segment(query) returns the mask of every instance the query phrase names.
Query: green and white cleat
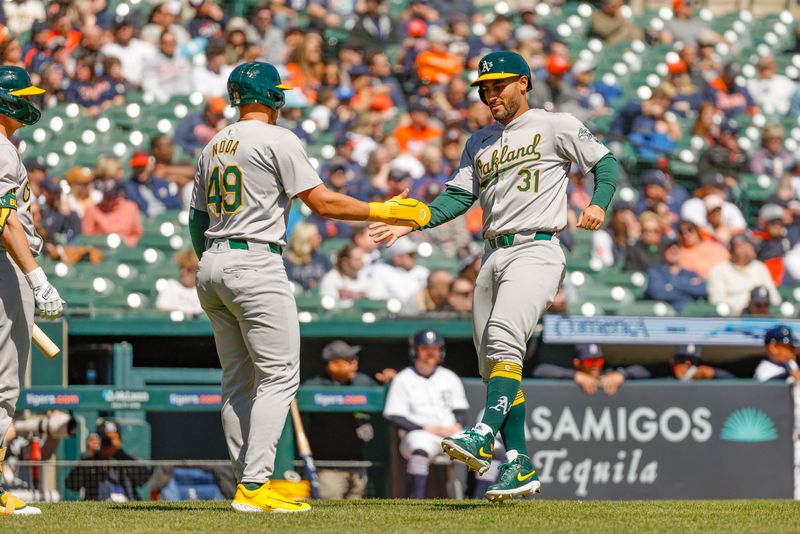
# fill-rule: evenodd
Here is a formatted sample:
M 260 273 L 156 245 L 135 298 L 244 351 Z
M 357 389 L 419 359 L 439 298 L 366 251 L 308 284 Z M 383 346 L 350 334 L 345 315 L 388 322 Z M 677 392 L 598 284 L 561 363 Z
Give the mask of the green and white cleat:
M 530 458 L 525 455 L 520 455 L 512 461 L 500 465 L 499 470 L 499 474 L 497 482 L 489 487 L 485 495 L 486 499 L 492 502 L 501 502 L 507 499 L 532 493 L 539 493 L 541 484 L 532 465 Z
M 471 429 L 467 429 L 457 435 L 442 439 L 442 445 L 443 451 L 449 456 L 455 460 L 463 462 L 472 470 L 482 474 L 488 470 L 490 466 L 494 447 L 494 436 L 490 433 L 485 436 Z

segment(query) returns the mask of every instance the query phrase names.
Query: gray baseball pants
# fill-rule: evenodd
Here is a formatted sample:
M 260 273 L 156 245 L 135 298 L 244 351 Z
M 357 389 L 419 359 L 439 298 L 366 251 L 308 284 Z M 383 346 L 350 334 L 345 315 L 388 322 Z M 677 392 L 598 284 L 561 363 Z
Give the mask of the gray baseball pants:
M 10 427 L 27 368 L 31 345 L 31 338 L 34 321 L 34 301 L 33 294 L 23 274 L 5 251 L 0 251 L 0 448 Z
M 498 362 L 507 361 L 523 365 L 527 342 L 532 336 L 539 320 L 552 303 L 564 278 L 566 261 L 558 239 L 547 241 L 534 241 L 489 251 L 485 254 L 476 282 L 473 300 L 473 339 L 478 356 L 480 373 L 484 380 L 488 380 L 492 365 Z
M 203 254 L 198 271 L 197 288 L 201 304 L 211 322 L 222 370 L 222 423 L 237 483 L 263 483 L 273 475 L 277 443 L 283 429 L 290 404 L 294 398 L 299 384 L 299 353 L 300 339 L 296 305 L 281 257 L 262 246 L 251 244 L 249 250 L 231 250 L 226 242 L 216 242 Z

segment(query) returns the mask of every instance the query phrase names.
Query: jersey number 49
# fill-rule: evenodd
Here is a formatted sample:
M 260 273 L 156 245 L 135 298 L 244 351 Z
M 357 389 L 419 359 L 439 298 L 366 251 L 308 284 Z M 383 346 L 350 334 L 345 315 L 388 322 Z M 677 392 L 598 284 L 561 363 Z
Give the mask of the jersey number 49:
M 242 172 L 238 165 L 228 165 L 223 169 L 216 165 L 212 170 L 207 189 L 207 200 L 208 210 L 215 213 L 218 217 L 221 213 L 231 214 L 235 213 L 242 207 Z

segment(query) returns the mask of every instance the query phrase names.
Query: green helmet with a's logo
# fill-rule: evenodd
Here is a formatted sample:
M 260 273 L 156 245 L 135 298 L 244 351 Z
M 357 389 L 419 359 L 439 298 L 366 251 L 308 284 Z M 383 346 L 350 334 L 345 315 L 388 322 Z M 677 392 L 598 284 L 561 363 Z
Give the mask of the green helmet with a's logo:
M 236 67 L 231 73 L 228 79 L 227 86 L 228 97 L 232 106 L 237 106 L 254 103 L 262 104 L 275 110 L 280 109 L 285 103 L 284 91 L 292 88 L 281 83 L 279 71 L 271 64 L 264 62 L 246 62 Z
M 15 66 L 0 66 L 0 113 L 27 125 L 35 124 L 41 117 L 41 111 L 33 104 L 23 97 L 38 95 L 45 93 L 44 89 L 34 86 L 28 73 L 22 68 Z
M 492 80 L 521 76 L 526 76 L 528 80 L 526 92 L 532 89 L 531 71 L 530 67 L 523 57 L 515 52 L 511 51 L 499 51 L 490 53 L 483 57 L 478 64 L 478 72 L 479 76 L 470 85 L 481 87 L 482 82 Z M 487 103 L 483 95 L 483 91 L 479 90 L 481 100 L 485 103 Z

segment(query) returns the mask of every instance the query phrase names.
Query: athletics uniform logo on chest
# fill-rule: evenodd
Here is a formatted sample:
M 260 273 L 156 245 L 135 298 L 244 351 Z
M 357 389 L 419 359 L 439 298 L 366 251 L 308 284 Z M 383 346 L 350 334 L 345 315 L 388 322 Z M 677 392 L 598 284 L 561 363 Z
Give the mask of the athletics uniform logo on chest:
M 529 130 L 525 132 L 502 132 L 495 142 L 479 151 L 476 156 L 474 166 L 480 185 L 480 194 L 483 207 L 493 207 L 500 202 L 508 202 L 506 195 L 515 193 L 533 195 L 539 192 L 540 171 L 536 165 L 541 159 L 540 145 L 542 141 L 542 135 Z

